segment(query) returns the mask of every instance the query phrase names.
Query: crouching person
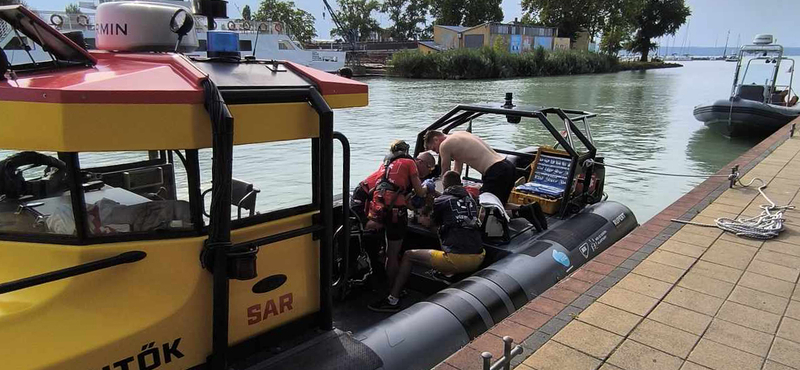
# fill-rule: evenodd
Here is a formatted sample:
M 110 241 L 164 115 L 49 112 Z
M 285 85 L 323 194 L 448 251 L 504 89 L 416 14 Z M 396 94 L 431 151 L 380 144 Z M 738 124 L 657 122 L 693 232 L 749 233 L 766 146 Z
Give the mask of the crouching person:
M 400 294 L 409 277 L 414 264 L 432 268 L 446 275 L 473 272 L 479 268 L 485 257 L 485 252 L 482 245 L 478 207 L 476 202 L 462 185 L 460 175 L 453 171 L 448 171 L 443 177 L 444 193 L 435 199 L 433 211 L 433 221 L 438 228 L 442 250 L 424 249 L 407 250 L 403 255 L 398 273 L 389 295 L 381 300 L 368 306 L 370 310 L 381 312 L 397 312 L 400 308 Z

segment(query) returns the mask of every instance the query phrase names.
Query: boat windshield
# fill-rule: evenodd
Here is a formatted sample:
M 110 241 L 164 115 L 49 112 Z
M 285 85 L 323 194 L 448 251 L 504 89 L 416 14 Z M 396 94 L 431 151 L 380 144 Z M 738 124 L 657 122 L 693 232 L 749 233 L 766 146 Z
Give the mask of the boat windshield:
M 741 84 L 750 85 L 755 85 L 770 86 L 772 85 L 776 64 L 772 63 L 770 59 L 765 60 L 760 58 L 751 58 L 743 60 L 743 67 L 740 72 L 740 76 L 739 80 Z

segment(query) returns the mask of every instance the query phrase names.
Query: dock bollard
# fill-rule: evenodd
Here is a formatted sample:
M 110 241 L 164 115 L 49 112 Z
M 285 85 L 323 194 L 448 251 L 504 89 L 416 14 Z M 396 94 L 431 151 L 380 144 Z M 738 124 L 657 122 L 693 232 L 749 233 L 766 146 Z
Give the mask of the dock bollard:
M 796 126 L 796 123 L 792 123 L 790 130 L 790 137 L 793 137 L 794 135 L 795 130 Z
M 522 346 L 518 345 L 511 349 L 514 341 L 510 336 L 504 336 L 502 339 L 504 343 L 503 357 L 493 364 L 492 363 L 492 354 L 488 352 L 480 353 L 483 361 L 483 370 L 510 370 L 511 366 L 511 359 L 523 352 Z
M 731 168 L 731 174 L 729 177 L 730 182 L 729 187 L 729 188 L 733 188 L 738 180 L 739 165 L 738 164 Z

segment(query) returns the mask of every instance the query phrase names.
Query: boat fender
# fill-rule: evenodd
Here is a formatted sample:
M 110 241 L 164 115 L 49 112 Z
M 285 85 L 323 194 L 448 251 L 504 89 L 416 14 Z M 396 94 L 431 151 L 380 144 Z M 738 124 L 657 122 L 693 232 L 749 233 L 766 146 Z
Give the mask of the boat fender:
M 234 30 L 236 29 L 236 25 L 233 21 L 229 21 L 227 24 L 227 28 L 230 30 Z
M 241 28 L 246 31 L 250 30 L 251 26 L 249 22 L 247 21 L 246 21 L 242 23 Z
M 89 18 L 87 15 L 81 14 L 77 16 L 77 20 L 78 24 L 85 27 L 89 25 Z
M 259 32 L 266 32 L 268 31 L 268 27 L 266 23 L 260 23 L 258 27 Z
M 281 23 L 277 22 L 274 25 L 274 29 L 276 33 L 282 33 L 282 27 Z
M 53 14 L 52 16 L 51 14 L 50 21 L 51 25 L 55 26 L 56 28 L 60 28 L 63 24 L 64 21 L 62 16 L 58 14 Z

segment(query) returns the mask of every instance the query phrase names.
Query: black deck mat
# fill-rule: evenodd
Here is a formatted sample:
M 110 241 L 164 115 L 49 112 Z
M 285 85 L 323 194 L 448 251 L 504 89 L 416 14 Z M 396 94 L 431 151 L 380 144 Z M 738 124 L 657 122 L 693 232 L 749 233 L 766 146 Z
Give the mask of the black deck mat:
M 342 333 L 337 336 L 333 336 L 284 358 L 248 368 L 250 370 L 314 369 L 337 370 L 374 370 L 383 366 L 382 360 L 369 347 L 354 339 L 348 333 Z

